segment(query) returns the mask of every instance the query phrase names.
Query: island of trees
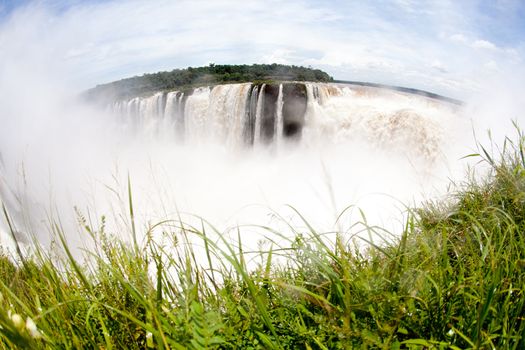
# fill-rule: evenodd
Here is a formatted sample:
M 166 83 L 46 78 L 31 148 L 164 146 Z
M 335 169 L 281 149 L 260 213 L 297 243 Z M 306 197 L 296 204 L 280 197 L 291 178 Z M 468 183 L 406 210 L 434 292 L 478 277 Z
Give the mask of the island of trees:
M 291 65 L 273 64 L 231 65 L 217 65 L 213 63 L 204 67 L 189 67 L 185 69 L 175 69 L 171 71 L 153 73 L 124 79 L 106 84 L 99 85 L 92 89 L 87 91 L 87 97 L 99 100 L 109 100 L 121 99 L 148 94 L 153 92 L 180 89 L 189 89 L 199 86 L 229 83 L 256 82 L 283 81 L 301 81 L 330 82 L 334 79 L 325 72 L 317 69 Z

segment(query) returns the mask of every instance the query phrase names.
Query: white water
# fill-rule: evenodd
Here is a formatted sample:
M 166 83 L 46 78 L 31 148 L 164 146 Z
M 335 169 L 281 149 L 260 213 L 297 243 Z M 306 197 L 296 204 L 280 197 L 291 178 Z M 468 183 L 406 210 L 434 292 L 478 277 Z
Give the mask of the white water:
M 402 228 L 402 203 L 410 205 L 444 192 L 450 177 L 454 177 L 458 157 L 466 154 L 462 138 L 471 127 L 460 117 L 457 106 L 420 96 L 373 88 L 316 83 L 307 85 L 307 107 L 302 137 L 296 142 L 285 139 L 282 130 L 283 87 L 279 87 L 276 109 L 276 123 L 273 142 L 266 146 L 260 138 L 265 85 L 253 91 L 257 95 L 254 148 L 245 146 L 243 131 L 249 100 L 250 84 L 221 85 L 196 89 L 186 100 L 183 115 L 181 109 L 183 94 L 174 92 L 116 102 L 109 113 L 82 110 L 79 125 L 68 124 L 70 134 L 83 133 L 81 138 L 59 138 L 57 148 L 35 150 L 39 143 L 28 142 L 25 161 L 28 177 L 22 187 L 33 203 L 29 214 L 32 231 L 42 243 L 49 241 L 45 227 L 46 215 L 58 213 L 73 244 L 80 244 L 82 238 L 76 229 L 74 205 L 94 222 L 107 215 L 108 226 L 118 232 L 130 225 L 127 216 L 126 179 L 129 172 L 133 188 L 133 198 L 140 231 L 162 220 L 182 217 L 185 222 L 197 223 L 191 214 L 198 215 L 216 225 L 223 232 L 242 224 L 267 225 L 283 230 L 289 220 L 300 232 L 305 226 L 287 205 L 293 206 L 321 232 L 338 229 L 349 237 L 355 232 L 350 229 L 361 218 L 357 209 L 351 210 L 336 223 L 337 215 L 348 206 L 354 205 L 364 210 L 370 222 L 385 226 L 396 233 Z M 6 188 L 20 188 L 13 170 L 18 164 L 9 162 L 7 185 L 2 185 L 2 199 L 7 202 Z M 252 228 L 241 228 L 244 244 L 254 247 L 261 236 Z M 53 152 L 45 162 L 34 163 L 34 156 Z M 28 230 L 26 221 L 17 223 L 21 230 Z M 17 212 L 17 204 L 9 201 L 10 211 Z M 79 112 L 78 106 L 70 107 L 67 112 Z M 276 219 L 273 211 L 284 217 L 284 221 Z M 4 231 L 2 242 L 9 240 Z
M 458 117 L 458 106 L 430 98 L 383 89 L 348 85 L 307 83 L 307 108 L 302 145 L 315 147 L 359 140 L 374 148 L 382 148 L 390 151 L 395 150 L 410 157 L 420 157 L 433 162 L 444 155 L 442 150 L 450 141 L 450 131 L 457 129 L 448 127 L 462 122 Z M 161 102 L 163 93 L 156 93 L 150 97 L 138 98 L 116 102 L 113 106 L 113 112 L 120 116 L 123 124 L 136 124 L 137 116 L 139 133 L 152 138 L 186 138 L 188 144 L 220 143 L 234 149 L 242 146 L 243 136 L 243 127 L 251 84 L 237 84 L 219 85 L 213 88 L 206 87 L 196 89 L 187 99 L 184 115 L 180 112 L 182 96 L 180 92 L 168 92 L 164 108 Z M 280 83 L 276 109 L 274 136 L 277 144 L 283 143 L 283 87 Z M 255 144 L 260 145 L 262 112 L 264 101 L 265 83 L 260 90 L 255 90 L 257 97 L 255 128 Z M 183 119 L 185 124 L 184 135 L 173 135 L 177 119 Z M 443 140 L 447 131 L 448 141 Z

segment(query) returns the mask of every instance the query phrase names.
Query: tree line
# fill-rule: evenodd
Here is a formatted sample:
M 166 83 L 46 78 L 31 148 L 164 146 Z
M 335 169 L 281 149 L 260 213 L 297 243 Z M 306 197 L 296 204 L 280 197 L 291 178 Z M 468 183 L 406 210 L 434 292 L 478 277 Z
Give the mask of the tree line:
M 88 98 L 100 100 L 110 100 L 119 99 L 142 95 L 157 91 L 180 89 L 188 89 L 198 86 L 226 83 L 232 83 L 270 81 L 304 81 L 327 82 L 333 81 L 332 77 L 322 70 L 293 65 L 271 64 L 236 65 L 217 65 L 212 63 L 207 66 L 201 67 L 191 67 L 169 71 L 146 74 L 120 80 L 106 84 L 96 86 L 86 92 Z

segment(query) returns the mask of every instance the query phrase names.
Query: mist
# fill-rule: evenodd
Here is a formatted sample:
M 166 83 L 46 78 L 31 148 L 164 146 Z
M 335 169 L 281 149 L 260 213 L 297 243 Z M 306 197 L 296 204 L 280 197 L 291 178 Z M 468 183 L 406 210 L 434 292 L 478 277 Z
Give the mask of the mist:
M 459 173 L 460 164 L 453 163 L 460 157 L 461 133 L 471 126 L 458 114 L 427 115 L 429 125 L 401 125 L 408 130 L 392 143 L 380 117 L 341 131 L 337 118 L 331 121 L 328 116 L 337 116 L 341 113 L 374 113 L 373 103 L 382 103 L 382 110 L 401 108 L 402 101 L 382 96 L 370 98 L 365 104 L 355 106 L 353 111 L 341 101 L 327 106 L 325 118 L 305 129 L 302 142 L 255 148 L 233 147 L 210 139 L 189 140 L 183 144 L 172 138 L 152 130 L 133 130 L 114 114 L 85 104 L 59 89 L 32 91 L 38 97 L 28 105 L 26 93 L 10 94 L 11 121 L 2 138 L 4 184 L 2 196 L 21 233 L 19 239 L 28 241 L 33 234 L 39 243 L 47 245 L 54 240 L 50 230 L 51 222 L 60 222 L 72 246 L 81 247 L 87 234 L 79 229 L 79 217 L 87 217 L 94 227 L 101 225 L 103 215 L 108 232 L 129 233 L 128 176 L 131 184 L 135 215 L 140 232 L 144 233 L 157 223 L 167 220 L 179 220 L 197 227 L 202 218 L 211 223 L 222 233 L 235 233 L 239 226 L 245 244 L 253 249 L 264 235 L 255 233 L 259 225 L 288 231 L 290 237 L 297 233 L 287 228 L 289 224 L 299 231 L 307 229 L 295 210 L 322 232 L 344 231 L 351 238 L 363 229 L 354 225 L 366 219 L 370 225 L 380 225 L 394 232 L 402 230 L 405 208 L 445 192 L 450 178 Z M 424 152 L 431 152 L 432 158 L 424 157 Z M 423 133 L 427 138 L 418 138 L 417 133 Z M 446 124 L 438 125 L 440 116 Z M 343 217 L 337 218 L 347 208 Z M 367 215 L 362 217 L 360 209 Z
M 0 155 L 0 196 L 20 232 L 18 239 L 29 242 L 32 236 L 46 246 L 53 241 L 50 223 L 60 221 L 72 246 L 82 246 L 85 234 L 78 226 L 79 213 L 97 226 L 105 215 L 109 231 L 129 233 L 128 178 L 131 184 L 134 207 L 140 231 L 165 219 L 182 220 L 198 226 L 201 217 L 217 226 L 219 232 L 234 232 L 240 226 L 248 245 L 254 246 L 262 236 L 254 234 L 254 224 L 285 229 L 290 222 L 300 231 L 305 225 L 295 212 L 299 212 L 322 232 L 341 231 L 353 236 L 356 222 L 364 220 L 359 210 L 363 210 L 369 223 L 383 226 L 394 233 L 402 231 L 405 208 L 447 194 L 451 181 L 463 178 L 468 160 L 459 159 L 476 150 L 475 135 L 484 143 L 485 130 L 491 130 L 496 142 L 513 133 L 511 119 L 520 120 L 523 108 L 523 70 L 515 69 L 521 61 L 508 65 L 506 60 L 498 69 L 482 75 L 472 72 L 477 79 L 446 91 L 446 86 L 415 75 L 413 87 L 434 86 L 438 92 L 448 91 L 464 100 L 464 105 L 442 114 L 430 112 L 416 101 L 381 97 L 370 98 L 367 103 L 377 109 L 399 109 L 407 106 L 423 112 L 429 124 L 414 126 L 393 143 L 380 132 L 382 125 L 355 126 L 346 133 L 327 116 L 348 113 L 348 106 L 338 100 L 326 108 L 324 123 L 311 125 L 306 142 L 259 149 L 236 149 L 212 141 L 181 144 L 172 139 L 131 132 L 112 112 L 89 105 L 79 97 L 82 90 L 95 84 L 94 76 L 101 82 L 153 69 L 144 62 L 156 60 L 153 51 L 139 61 L 125 61 L 126 70 L 115 73 L 116 57 L 121 57 L 109 43 L 99 44 L 103 34 L 90 27 L 86 35 L 74 22 L 90 13 L 105 13 L 100 22 L 107 24 L 119 10 L 130 8 L 117 2 L 106 7 L 100 5 L 80 6 L 60 13 L 41 4 L 32 3 L 8 16 L 0 26 Z M 194 53 L 195 47 L 210 44 L 210 38 L 203 38 L 200 29 L 195 36 L 181 38 L 181 55 L 188 54 L 185 60 L 174 60 L 181 66 L 191 59 L 194 65 L 212 63 L 214 53 L 222 60 L 236 62 L 243 58 L 232 49 L 246 39 L 233 34 L 238 28 L 227 27 L 219 52 Z M 0 244 L 12 245 L 5 220 L 0 220 Z M 416 149 L 430 145 L 436 157 L 431 160 L 419 156 Z M 248 58 L 254 61 L 266 57 L 277 49 L 273 46 Z M 397 76 L 398 71 L 384 72 L 382 67 L 368 76 Z M 255 35 L 250 45 L 264 47 L 265 40 Z M 157 60 L 156 70 L 178 68 Z M 297 31 L 299 24 L 295 22 L 288 27 L 281 23 L 279 29 Z M 423 128 L 432 137 L 425 139 L 417 138 Z M 90 48 L 98 45 L 99 57 L 93 56 Z M 333 71 L 345 71 L 344 65 L 332 65 Z M 307 59 L 297 58 L 292 63 L 303 64 Z M 314 41 L 296 51 L 310 49 Z M 110 53 L 101 53 L 106 44 Z M 342 219 L 337 216 L 349 207 Z

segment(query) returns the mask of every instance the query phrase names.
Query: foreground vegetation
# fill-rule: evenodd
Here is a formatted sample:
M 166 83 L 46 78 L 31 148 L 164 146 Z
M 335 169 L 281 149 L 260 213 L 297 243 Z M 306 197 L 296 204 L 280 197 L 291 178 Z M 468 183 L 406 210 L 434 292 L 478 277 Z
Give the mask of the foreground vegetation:
M 322 70 L 298 66 L 277 64 L 232 65 L 218 65 L 212 64 L 202 67 L 189 67 L 185 69 L 175 69 L 171 71 L 153 73 L 124 79 L 106 84 L 100 85 L 86 92 L 86 96 L 93 100 L 109 101 L 133 97 L 155 92 L 179 89 L 191 89 L 197 86 L 202 86 L 226 83 L 259 82 L 264 81 L 297 81 L 330 82 L 334 79 Z
M 524 137 L 520 134 L 518 143 L 507 142 L 497 158 L 482 149 L 480 159 L 491 167 L 491 173 L 481 180 L 468 180 L 448 201 L 432 203 L 410 213 L 404 231 L 395 242 L 369 243 L 367 251 L 358 251 L 341 238 L 330 247 L 313 228 L 298 233 L 288 250 L 274 246 L 258 253 L 258 268 L 246 268 L 246 253 L 226 242 L 219 244 L 209 239 L 208 231 L 170 222 L 172 243 L 160 245 L 152 241 L 125 243 L 116 239 L 101 226 L 92 228 L 81 216 L 81 224 L 96 244 L 85 263 L 74 260 L 65 243 L 63 258 L 39 251 L 30 259 L 18 258 L 16 264 L 4 254 L 0 260 L 0 343 L 2 348 L 71 348 L 136 349 L 140 348 L 203 349 L 211 348 L 234 349 L 336 349 L 369 348 L 456 349 L 460 348 L 523 349 L 525 344 L 525 177 Z M 183 239 L 189 236 L 202 238 L 207 258 L 199 260 Z M 57 238 L 63 237 L 63 232 L 55 225 Z M 172 247 L 179 249 L 179 254 L 169 254 Z M 134 220 L 130 195 L 130 218 Z M 379 229 L 367 228 L 385 236 Z

